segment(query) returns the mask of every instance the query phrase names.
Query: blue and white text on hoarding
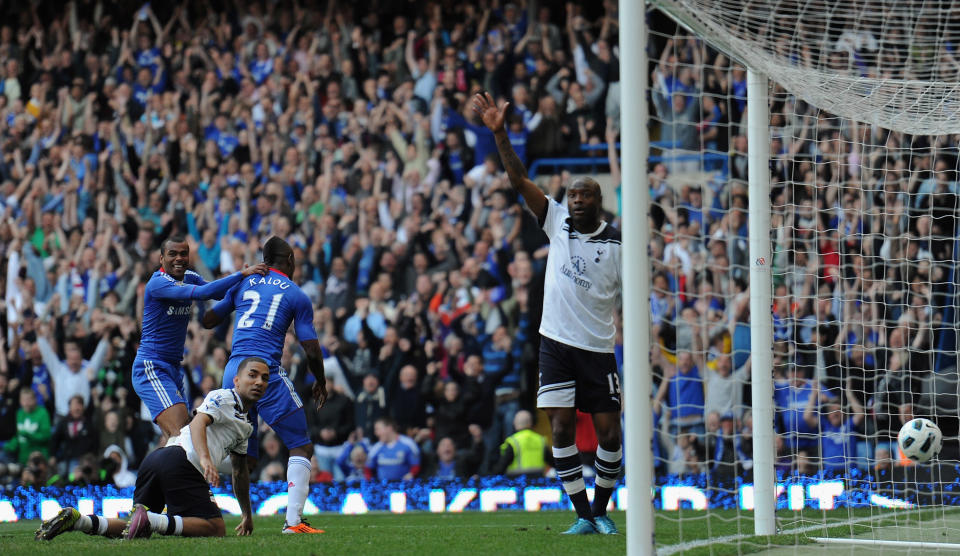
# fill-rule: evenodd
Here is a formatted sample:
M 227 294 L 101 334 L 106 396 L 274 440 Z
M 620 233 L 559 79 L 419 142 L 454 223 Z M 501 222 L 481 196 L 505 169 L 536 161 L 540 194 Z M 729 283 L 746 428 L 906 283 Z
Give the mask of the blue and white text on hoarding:
M 303 512 L 308 515 L 321 513 L 360 514 L 371 512 L 405 513 L 411 511 L 446 512 L 480 511 L 491 512 L 503 509 L 533 511 L 571 509 L 569 502 L 555 479 L 513 479 L 501 477 L 490 477 L 472 481 L 435 481 L 380 483 L 342 483 L 313 485 Z M 52 517 L 64 506 L 75 506 L 84 514 L 96 513 L 110 517 L 123 516 L 131 509 L 133 488 L 119 489 L 106 486 L 32 489 L 20 488 L 0 492 L 0 522 Z M 877 484 L 862 480 L 792 477 L 777 484 L 777 509 L 831 509 L 841 507 L 912 507 L 916 502 L 915 497 L 892 489 L 871 489 Z M 676 478 L 656 487 L 653 492 L 655 506 L 661 510 L 696 509 L 754 509 L 754 487 L 739 480 L 728 488 L 704 485 L 702 478 Z M 284 511 L 287 503 L 286 483 L 257 483 L 251 486 L 251 501 L 256 514 L 263 516 L 277 515 Z M 228 487 L 214 489 L 215 500 L 226 514 L 240 514 L 239 504 Z M 621 480 L 610 504 L 609 509 L 626 509 L 626 488 Z M 592 499 L 593 491 L 590 487 L 588 494 Z M 948 504 L 959 501 L 942 500 Z

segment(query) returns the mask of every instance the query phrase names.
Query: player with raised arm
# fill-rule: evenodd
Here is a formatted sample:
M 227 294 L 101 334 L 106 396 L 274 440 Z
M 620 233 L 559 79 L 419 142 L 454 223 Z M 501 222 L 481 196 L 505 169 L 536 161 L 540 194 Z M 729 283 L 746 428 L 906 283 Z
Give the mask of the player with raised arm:
M 296 335 L 306 354 L 308 367 L 315 378 L 312 394 L 319 410 L 327 398 L 322 352 L 313 323 L 313 308 L 309 299 L 291 279 L 295 268 L 294 254 L 288 243 L 279 237 L 270 237 L 263 246 L 263 259 L 269 270 L 268 275 L 251 277 L 242 281 L 230 291 L 226 297 L 204 316 L 203 327 L 214 328 L 231 312 L 236 311 L 231 356 L 225 368 L 224 381 L 231 381 L 241 360 L 251 356 L 261 357 L 269 363 L 271 371 L 270 382 L 265 395 L 251 411 L 251 422 L 256 422 L 258 414 L 268 423 L 287 447 L 290 455 L 287 468 L 288 502 L 283 533 L 323 533 L 302 521 L 302 511 L 308 495 L 313 446 L 307 431 L 306 415 L 301 401 L 280 362 L 288 328 L 293 322 Z M 247 452 L 253 466 L 258 454 L 258 441 L 254 430 Z
M 546 275 L 539 359 L 539 385 L 536 404 L 545 410 L 551 421 L 555 468 L 579 518 L 564 534 L 618 533 L 616 526 L 606 514 L 606 508 L 621 469 L 622 459 L 620 416 L 621 395 L 614 351 L 616 330 L 614 320 L 621 293 L 621 233 L 601 219 L 602 196 L 599 184 L 591 178 L 576 178 L 567 190 L 567 207 L 547 198 L 528 177 L 525 168 L 512 147 L 504 123 L 509 103 L 497 107 L 489 92 L 473 96 L 473 107 L 494 135 L 497 147 L 511 184 L 535 215 L 550 241 Z M 579 452 L 575 445 L 576 409 L 592 414 L 599 443 L 595 465 L 597 473 L 595 494 L 592 509 L 586 495 Z
M 162 431 L 160 446 L 166 445 L 167 439 L 177 434 L 190 420 L 184 396 L 181 390 L 182 379 L 180 365 L 183 356 L 187 330 L 195 300 L 221 299 L 227 291 L 243 278 L 256 274 L 263 275 L 267 273 L 267 265 L 259 264 L 207 284 L 199 274 L 187 269 L 189 258 L 189 246 L 183 237 L 172 236 L 161 243 L 161 268 L 152 275 L 145 286 L 142 337 L 134 363 L 132 376 L 134 389 L 149 410 L 152 418 Z
M 248 439 L 254 426 L 247 418 L 247 411 L 266 393 L 270 372 L 267 362 L 252 356 L 240 363 L 232 388 L 211 391 L 198 408 L 192 421 L 169 440 L 167 445 L 149 454 L 139 468 L 134 495 L 134 509 L 128 521 L 94 515 L 84 516 L 74 507 L 63 508 L 54 518 L 44 521 L 35 536 L 36 540 L 50 540 L 63 533 L 77 531 L 110 537 L 145 538 L 153 534 L 202 537 L 207 536 L 225 536 L 225 527 L 221 512 L 214 500 L 208 483 L 219 486 L 219 475 L 215 466 L 229 454 L 233 464 L 233 489 L 242 513 L 241 523 L 235 529 L 240 536 L 250 535 L 253 529 L 252 514 L 249 492 L 249 474 L 245 455 Z M 167 514 L 160 514 L 165 505 Z

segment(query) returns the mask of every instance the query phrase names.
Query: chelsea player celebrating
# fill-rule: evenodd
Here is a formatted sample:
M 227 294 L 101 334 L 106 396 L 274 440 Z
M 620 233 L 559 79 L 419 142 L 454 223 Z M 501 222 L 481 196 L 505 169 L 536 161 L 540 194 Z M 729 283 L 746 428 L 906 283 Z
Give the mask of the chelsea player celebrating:
M 241 361 L 251 356 L 263 358 L 270 364 L 271 372 L 267 391 L 250 413 L 250 421 L 255 424 L 259 413 L 287 447 L 290 455 L 287 468 L 288 502 L 283 533 L 323 533 L 302 521 L 302 513 L 308 492 L 313 449 L 307 430 L 306 415 L 301 401 L 280 362 L 288 327 L 293 323 L 297 337 L 305 352 L 309 369 L 316 379 L 312 393 L 319 409 L 327 398 L 322 352 L 313 323 L 313 308 L 309 299 L 291 279 L 295 266 L 294 254 L 288 243 L 275 235 L 265 242 L 263 249 L 263 261 L 269 268 L 269 274 L 263 277 L 257 276 L 242 280 L 203 317 L 203 327 L 214 328 L 232 311 L 236 310 L 231 357 L 226 366 L 223 379 L 225 385 L 231 383 Z M 258 444 L 255 428 L 247 450 L 248 461 L 253 466 L 258 455 Z
M 168 438 L 178 435 L 181 428 L 189 423 L 190 419 L 184 397 L 180 390 L 182 382 L 180 363 L 183 356 L 187 329 L 195 300 L 221 299 L 228 290 L 243 278 L 256 274 L 267 275 L 267 267 L 262 263 L 213 282 L 207 283 L 195 272 L 187 270 L 189 259 L 189 246 L 183 237 L 173 235 L 161 243 L 161 268 L 152 275 L 145 287 L 141 342 L 134 362 L 132 376 L 134 389 L 149 410 L 153 420 L 161 429 L 163 435 L 158 446 L 165 446 Z

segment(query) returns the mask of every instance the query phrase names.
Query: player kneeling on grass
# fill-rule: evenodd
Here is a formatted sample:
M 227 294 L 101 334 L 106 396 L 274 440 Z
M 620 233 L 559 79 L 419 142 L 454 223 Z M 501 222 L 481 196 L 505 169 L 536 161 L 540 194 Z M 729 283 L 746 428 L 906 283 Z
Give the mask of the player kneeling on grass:
M 148 537 L 153 534 L 202 537 L 207 536 L 225 536 L 225 527 L 221 512 L 215 502 L 208 483 L 218 487 L 219 477 L 216 464 L 230 453 L 233 467 L 233 489 L 242 511 L 242 519 L 236 530 L 238 535 L 250 535 L 253 529 L 249 490 L 249 478 L 246 456 L 247 441 L 253 428 L 247 418 L 247 411 L 263 396 L 269 381 L 269 366 L 261 358 L 251 357 L 242 362 L 234 379 L 234 388 L 214 390 L 207 395 L 192 421 L 181 429 L 179 435 L 170 439 L 166 446 L 149 454 L 140 467 L 134 494 L 134 509 L 128 521 L 94 515 L 83 516 L 74 508 L 64 508 L 53 518 L 44 522 L 36 534 L 36 540 L 50 540 L 62 533 L 80 531 L 93 535 L 130 539 Z M 165 505 L 168 514 L 157 514 Z

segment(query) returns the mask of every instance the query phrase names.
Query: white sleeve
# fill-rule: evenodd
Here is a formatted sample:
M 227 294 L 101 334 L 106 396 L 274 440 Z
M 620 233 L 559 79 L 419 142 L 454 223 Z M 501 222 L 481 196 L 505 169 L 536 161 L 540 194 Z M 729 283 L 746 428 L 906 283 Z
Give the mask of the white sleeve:
M 226 416 L 231 414 L 234 403 L 233 395 L 227 390 L 222 389 L 211 391 L 205 398 L 202 404 L 195 410 L 199 413 L 203 413 L 208 415 L 212 418 L 214 423 L 222 422 Z
M 547 197 L 547 211 L 543 225 L 543 230 L 551 241 L 559 234 L 564 233 L 563 229 L 566 219 L 570 216 L 566 207 L 551 198 Z
M 56 383 L 64 373 L 64 365 L 45 336 L 37 336 L 37 345 L 41 353 L 42 360 L 47 367 L 52 379 Z

